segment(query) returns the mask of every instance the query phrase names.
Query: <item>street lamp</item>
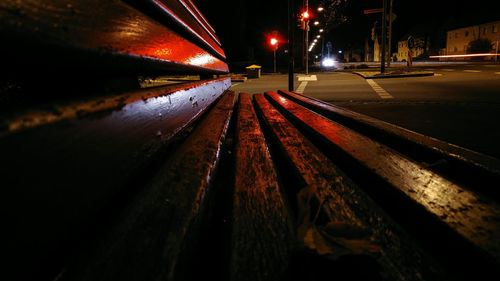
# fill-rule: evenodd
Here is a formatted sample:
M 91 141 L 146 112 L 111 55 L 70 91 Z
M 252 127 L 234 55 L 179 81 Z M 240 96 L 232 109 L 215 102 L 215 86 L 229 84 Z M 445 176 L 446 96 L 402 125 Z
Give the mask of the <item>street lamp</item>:
M 325 9 L 323 7 L 318 7 L 317 11 L 321 12 Z
M 278 47 L 278 39 L 277 39 L 273 37 L 273 38 L 270 39 L 270 43 L 272 47 L 273 46 L 274 57 L 273 61 L 274 65 L 274 73 L 276 73 L 276 51 Z
M 319 21 L 315 21 L 314 24 L 315 25 L 319 25 Z

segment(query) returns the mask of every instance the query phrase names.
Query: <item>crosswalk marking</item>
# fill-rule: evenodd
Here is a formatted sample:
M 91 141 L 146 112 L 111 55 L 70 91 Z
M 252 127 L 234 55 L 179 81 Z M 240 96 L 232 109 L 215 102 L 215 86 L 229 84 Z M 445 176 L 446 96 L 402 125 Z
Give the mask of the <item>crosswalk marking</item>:
M 297 87 L 296 92 L 302 94 L 304 91 L 308 83 L 307 81 L 302 81 L 304 82 L 300 82 L 302 83 Z
M 372 79 L 366 79 L 367 82 L 372 88 L 382 99 L 386 99 L 393 98 L 393 96 L 391 95 L 381 87 Z
M 317 76 L 315 75 L 309 75 L 311 76 L 303 75 L 305 76 L 300 75 L 299 77 L 298 75 L 298 81 L 317 81 Z

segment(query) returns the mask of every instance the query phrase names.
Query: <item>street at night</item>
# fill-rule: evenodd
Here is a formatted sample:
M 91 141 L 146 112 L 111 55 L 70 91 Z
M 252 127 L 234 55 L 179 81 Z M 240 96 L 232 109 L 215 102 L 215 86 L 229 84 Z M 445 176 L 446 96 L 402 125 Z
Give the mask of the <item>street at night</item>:
M 347 0 L 289 0 L 285 1 L 115 0 L 5 0 L 0 2 L 1 65 L 0 70 L 0 178 L 2 214 L 2 281 L 184 281 L 197 280 L 242 281 L 462 281 L 494 279 L 500 266 L 500 25 L 498 1 L 478 0 L 465 4 L 457 1 Z

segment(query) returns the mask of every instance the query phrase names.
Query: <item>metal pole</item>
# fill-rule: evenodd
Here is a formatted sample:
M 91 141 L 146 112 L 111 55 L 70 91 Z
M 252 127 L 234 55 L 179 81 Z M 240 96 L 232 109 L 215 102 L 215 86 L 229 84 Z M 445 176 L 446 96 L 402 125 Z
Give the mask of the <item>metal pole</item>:
M 381 58 L 381 73 L 385 73 L 385 66 L 386 46 L 386 39 L 387 41 L 386 32 L 386 12 L 387 0 L 383 0 L 383 6 L 382 25 L 382 32 L 381 39 L 382 43 Z
M 276 73 L 276 49 L 278 48 L 274 48 L 274 61 L 273 59 L 274 65 L 274 73 Z
M 308 38 L 309 30 L 309 19 L 307 19 L 306 22 L 305 26 L 306 30 L 305 35 L 305 49 L 306 47 L 305 54 L 306 52 L 305 59 L 305 70 L 306 76 L 308 73 L 308 66 L 309 48 Z M 305 11 L 309 12 L 308 11 L 308 0 L 305 0 Z
M 389 35 L 388 42 L 388 54 L 387 67 L 390 67 L 391 59 L 392 61 L 392 55 L 391 51 L 392 47 L 392 23 L 393 19 L 392 18 L 393 0 L 390 0 L 389 13 L 389 28 L 388 37 Z
M 295 11 L 294 0 L 288 0 L 288 36 L 289 34 L 288 43 L 289 60 L 288 65 L 288 90 L 293 92 L 294 88 L 294 52 L 294 33 L 295 15 Z
M 308 66 L 309 48 L 308 38 L 309 30 L 309 20 L 307 20 L 306 23 L 306 28 L 305 45 L 306 49 L 305 64 L 305 73 L 308 74 Z
M 495 58 L 495 62 L 497 62 L 498 58 L 498 50 L 499 46 L 499 42 L 497 39 L 496 43 Z

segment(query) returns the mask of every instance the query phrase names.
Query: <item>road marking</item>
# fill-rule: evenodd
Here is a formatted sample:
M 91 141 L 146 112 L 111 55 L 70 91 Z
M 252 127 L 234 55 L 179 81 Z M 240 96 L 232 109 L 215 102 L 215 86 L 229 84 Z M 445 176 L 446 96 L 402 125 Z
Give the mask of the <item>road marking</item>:
M 242 83 L 235 83 L 234 85 L 233 83 L 231 87 L 234 87 Z
M 479 70 L 464 70 L 464 72 L 477 73 L 482 72 Z
M 434 76 L 443 76 L 443 74 L 435 73 L 434 72 Z
M 297 88 L 295 92 L 302 94 L 304 91 L 308 83 L 307 81 L 303 81 Z
M 440 69 L 443 71 L 455 71 L 455 69 Z
M 298 76 L 298 81 L 317 81 L 317 77 L 316 75 L 312 75 L 308 76 L 307 75 L 303 76 Z
M 381 87 L 372 79 L 366 79 L 367 82 L 372 88 L 382 99 L 386 99 L 393 98 L 393 96 L 391 95 Z
M 495 72 L 495 74 L 500 74 L 500 72 Z

